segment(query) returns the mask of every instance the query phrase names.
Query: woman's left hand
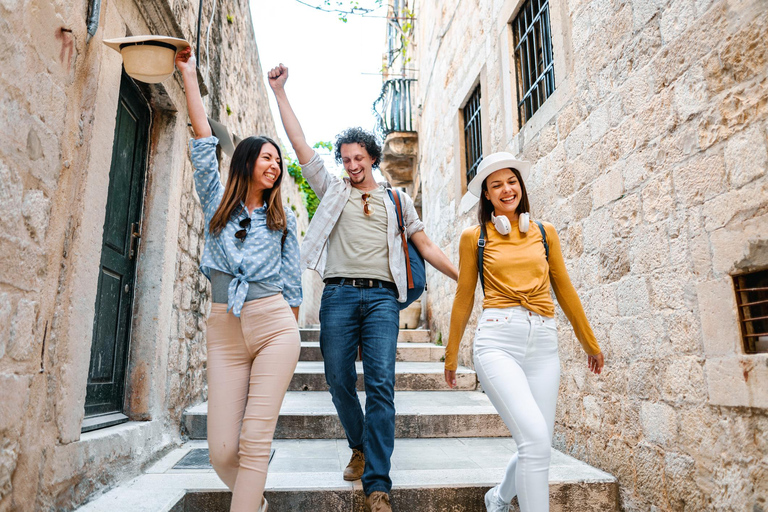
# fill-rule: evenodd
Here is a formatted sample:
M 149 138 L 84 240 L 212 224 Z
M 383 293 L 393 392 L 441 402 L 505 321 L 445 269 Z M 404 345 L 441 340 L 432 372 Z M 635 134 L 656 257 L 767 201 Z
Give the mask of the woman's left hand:
M 604 357 L 602 352 L 595 355 L 588 355 L 588 364 L 589 370 L 598 375 L 601 373 L 604 365 Z
M 196 73 L 196 60 L 191 48 L 192 47 L 188 47 L 176 53 L 175 62 L 176 67 L 183 73 Z

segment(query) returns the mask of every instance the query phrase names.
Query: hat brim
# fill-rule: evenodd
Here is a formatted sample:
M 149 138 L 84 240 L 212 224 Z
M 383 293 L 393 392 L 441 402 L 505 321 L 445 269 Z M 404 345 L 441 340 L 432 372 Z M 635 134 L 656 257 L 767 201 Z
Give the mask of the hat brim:
M 137 44 L 150 41 L 166 43 L 175 46 L 177 52 L 191 46 L 186 40 L 172 37 L 155 35 L 142 35 L 140 36 L 133 36 L 120 38 L 106 39 L 102 41 L 104 44 L 118 52 L 121 51 L 121 45 L 130 44 Z
M 530 172 L 531 164 L 530 162 L 520 160 L 512 158 L 505 158 L 494 162 L 488 165 L 483 166 L 482 161 L 477 173 L 467 186 L 467 190 L 475 196 L 480 197 L 482 192 L 482 185 L 486 178 L 493 173 L 499 170 L 506 169 L 516 169 L 520 174 L 523 181 L 527 179 Z

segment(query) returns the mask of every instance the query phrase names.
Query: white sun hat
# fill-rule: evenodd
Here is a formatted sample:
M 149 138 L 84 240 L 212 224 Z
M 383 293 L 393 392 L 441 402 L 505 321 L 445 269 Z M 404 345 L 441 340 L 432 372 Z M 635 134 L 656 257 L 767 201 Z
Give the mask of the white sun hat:
M 482 183 L 489 175 L 496 171 L 503 169 L 516 169 L 520 174 L 524 182 L 527 179 L 531 166 L 530 162 L 517 159 L 511 154 L 507 152 L 497 152 L 484 157 L 478 167 L 476 175 L 467 186 L 467 191 L 480 198 L 482 190 Z
M 171 37 L 154 35 L 143 35 L 103 40 L 104 44 L 121 53 L 126 73 L 134 79 L 148 83 L 159 83 L 171 76 L 174 71 L 174 61 L 177 52 L 191 46 L 186 40 Z

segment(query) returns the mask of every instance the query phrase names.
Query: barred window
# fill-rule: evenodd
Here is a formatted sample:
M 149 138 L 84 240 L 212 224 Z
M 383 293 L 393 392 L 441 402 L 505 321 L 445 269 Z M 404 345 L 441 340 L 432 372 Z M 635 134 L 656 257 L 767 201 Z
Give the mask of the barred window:
M 520 127 L 532 117 L 539 108 L 555 90 L 555 83 L 548 0 L 526 0 L 512 24 L 512 28 L 514 36 L 517 83 L 518 118 Z
M 768 352 L 768 270 L 763 270 L 733 277 L 737 301 L 742 339 L 745 353 L 750 354 Z
M 472 93 L 463 109 L 465 150 L 466 158 L 466 178 L 468 184 L 476 174 L 478 165 L 482 159 L 481 107 L 481 92 L 479 84 Z

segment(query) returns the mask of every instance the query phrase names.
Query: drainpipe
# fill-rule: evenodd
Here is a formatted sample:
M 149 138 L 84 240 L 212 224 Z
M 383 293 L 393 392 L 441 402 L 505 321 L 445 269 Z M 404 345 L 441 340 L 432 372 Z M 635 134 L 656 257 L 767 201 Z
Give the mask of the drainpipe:
M 87 22 L 87 35 L 86 42 L 87 44 L 95 34 L 98 28 L 100 15 L 101 0 L 90 0 L 89 8 L 89 12 Z
M 203 0 L 200 0 L 199 4 L 197 25 L 197 29 L 196 52 L 196 62 L 199 70 L 200 63 L 200 59 L 199 55 L 200 49 L 200 42 L 201 24 L 202 16 Z

